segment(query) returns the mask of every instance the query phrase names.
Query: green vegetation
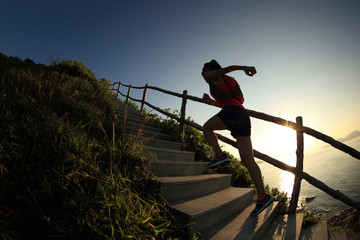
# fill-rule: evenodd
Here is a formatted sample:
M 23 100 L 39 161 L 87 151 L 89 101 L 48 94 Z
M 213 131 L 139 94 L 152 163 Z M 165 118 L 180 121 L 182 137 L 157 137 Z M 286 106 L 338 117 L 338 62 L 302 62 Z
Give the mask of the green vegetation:
M 321 222 L 321 216 L 315 211 L 313 211 L 306 209 L 306 205 L 301 203 L 297 210 L 297 213 L 302 213 L 303 215 L 303 225 L 311 225 L 316 224 Z
M 137 138 L 123 135 L 122 122 L 114 113 L 115 104 L 108 87 L 109 82 L 105 79 L 97 80 L 93 72 L 77 61 L 67 60 L 56 62 L 48 66 L 35 63 L 27 58 L 25 61 L 0 54 L 0 218 L 0 239 L 41 239 L 45 238 L 78 239 L 198 239 L 188 226 L 183 226 L 173 217 L 166 202 L 159 194 L 157 183 L 144 165 L 144 154 L 143 143 Z M 191 127 L 185 126 L 185 149 L 196 153 L 196 161 L 209 161 L 213 151 L 206 143 L 202 133 Z M 252 183 L 245 167 L 232 156 L 231 164 L 221 168 L 219 172 L 233 174 L 232 182 L 233 186 L 250 187 Z M 178 132 L 178 124 L 170 119 L 161 119 L 153 114 L 149 114 L 153 122 L 175 137 Z M 281 201 L 286 209 L 287 197 L 273 189 Z
M 304 214 L 303 217 L 303 225 L 310 225 L 319 223 L 321 221 L 321 217 L 314 211 L 310 211 L 305 209 L 301 209 L 296 212 L 302 213 Z
M 122 131 L 120 121 L 113 113 L 114 104 L 108 89 L 109 82 L 104 79 L 96 80 L 93 73 L 82 64 L 74 61 L 64 61 L 47 66 L 36 64 L 30 60 L 21 61 L 20 59 L 6 56 L 1 54 L 0 59 L 0 230 L 0 239 L 41 239 L 45 238 L 80 239 L 155 239 L 195 238 L 194 234 L 190 232 L 188 226 L 181 226 L 172 216 L 166 203 L 158 193 L 157 186 L 142 163 L 143 150 L 137 139 L 128 139 L 121 135 Z

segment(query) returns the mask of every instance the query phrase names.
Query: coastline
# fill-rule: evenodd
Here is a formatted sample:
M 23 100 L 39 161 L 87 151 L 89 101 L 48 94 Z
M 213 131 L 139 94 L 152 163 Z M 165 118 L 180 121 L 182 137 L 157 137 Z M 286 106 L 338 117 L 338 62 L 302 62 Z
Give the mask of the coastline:
M 352 231 L 356 234 L 360 234 L 360 211 L 353 208 L 349 208 L 331 217 L 327 220 L 327 222 L 329 229 L 336 229 L 337 227 L 341 227 L 341 229 L 345 231 L 348 230 Z
M 341 192 L 345 195 L 352 199 L 360 199 L 360 183 L 357 179 L 360 171 L 360 161 L 334 148 L 323 148 L 315 154 L 305 154 L 304 159 L 304 171 L 321 181 L 333 189 Z M 347 210 L 350 206 L 330 196 L 326 193 L 303 180 L 301 183 L 301 188 L 299 201 L 299 205 L 309 210 L 317 212 L 323 220 L 327 220 Z M 292 191 L 294 178 L 293 174 L 279 169 L 261 160 L 256 160 L 262 172 L 264 179 L 264 183 L 269 185 L 272 188 L 279 188 L 280 191 L 285 191 L 290 198 Z M 356 149 L 360 150 L 360 136 L 344 143 Z

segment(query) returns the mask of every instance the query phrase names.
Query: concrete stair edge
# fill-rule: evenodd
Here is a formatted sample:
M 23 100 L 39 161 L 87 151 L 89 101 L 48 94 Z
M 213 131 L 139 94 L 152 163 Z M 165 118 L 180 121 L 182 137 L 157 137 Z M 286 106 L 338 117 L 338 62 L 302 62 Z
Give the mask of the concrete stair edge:
M 186 176 L 164 177 L 160 177 L 157 179 L 161 182 L 160 189 L 162 194 L 172 206 L 186 201 L 189 201 L 193 199 L 225 189 L 231 186 L 231 174 L 209 174 L 207 175 L 194 175 Z
M 187 216 L 190 221 L 194 222 L 193 228 L 197 231 L 201 232 L 205 230 L 210 227 L 215 225 L 234 214 L 234 212 L 240 212 L 253 201 L 254 189 L 244 188 L 238 188 L 230 187 L 223 190 L 179 204 L 173 205 L 172 206 L 173 209 Z
M 185 161 L 194 162 L 195 160 L 195 152 L 187 151 L 176 150 L 170 149 L 166 149 L 162 148 L 145 146 L 145 148 L 154 154 L 158 159 L 158 160 L 162 160 L 181 161 Z
M 201 237 L 205 239 L 217 240 L 228 239 L 235 239 L 239 240 L 246 239 L 261 239 L 261 236 L 263 233 L 272 222 L 276 214 L 277 210 L 278 202 L 273 202 L 262 212 L 257 216 L 250 216 L 251 211 L 255 208 L 255 203 L 248 205 L 240 214 L 235 214 L 224 221 L 216 228 L 208 229 L 202 233 Z
M 159 177 L 178 176 L 200 175 L 205 173 L 206 171 L 205 166 L 206 168 L 207 163 L 205 162 L 201 162 L 179 161 L 173 161 L 159 160 L 155 160 L 148 164 L 151 170 L 154 174 L 155 175 Z
M 326 221 L 323 221 L 317 224 L 307 226 L 303 226 L 302 229 L 300 237 L 301 240 L 313 239 L 320 240 L 328 240 L 328 234 L 327 225 Z
M 303 215 L 304 214 L 301 213 L 297 214 L 285 214 L 277 215 L 274 220 L 272 224 L 268 227 L 267 231 L 263 233 L 262 239 L 267 240 L 293 239 L 298 240 L 300 237 L 302 227 L 303 219 Z
M 164 140 L 158 139 L 148 139 L 144 137 L 143 140 L 145 142 L 145 146 L 151 147 L 162 148 L 170 149 L 175 150 L 181 150 L 181 144 L 180 142 L 176 142 Z
M 149 131 L 145 129 L 141 129 L 129 127 L 125 126 L 125 132 L 129 134 L 142 136 L 143 137 L 151 139 L 156 139 L 168 141 L 169 139 L 169 135 L 166 134 Z
M 125 114 L 118 112 L 116 112 L 121 120 L 125 121 L 125 123 L 129 122 L 133 122 L 139 124 L 147 124 L 151 126 L 155 126 L 151 123 L 150 123 L 146 117 L 138 114 L 134 114 L 130 113 Z
M 153 126 L 144 124 L 131 122 L 127 122 L 125 126 L 125 128 L 139 130 L 155 133 L 153 134 L 163 134 L 162 130 Z
M 329 231 L 328 234 L 329 240 L 346 240 L 348 239 L 345 231 L 343 230 L 339 230 L 341 231 L 337 231 L 333 232 Z M 360 236 L 357 238 L 360 239 Z

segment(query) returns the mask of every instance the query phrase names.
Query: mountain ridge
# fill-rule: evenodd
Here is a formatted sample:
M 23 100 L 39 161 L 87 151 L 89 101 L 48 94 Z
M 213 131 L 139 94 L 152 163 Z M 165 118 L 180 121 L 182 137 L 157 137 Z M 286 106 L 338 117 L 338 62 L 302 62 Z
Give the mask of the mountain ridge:
M 351 140 L 360 136 L 360 131 L 356 130 L 355 130 L 352 132 L 344 138 L 342 138 L 336 139 L 341 142 L 346 142 Z

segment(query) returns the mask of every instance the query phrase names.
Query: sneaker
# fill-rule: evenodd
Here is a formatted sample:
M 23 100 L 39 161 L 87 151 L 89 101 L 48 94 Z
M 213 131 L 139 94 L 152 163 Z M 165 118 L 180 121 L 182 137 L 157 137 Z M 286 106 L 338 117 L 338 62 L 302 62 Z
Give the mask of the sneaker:
M 206 169 L 209 169 L 221 166 L 222 165 L 230 163 L 230 160 L 226 153 L 224 153 L 221 157 L 215 156 L 214 160 L 212 160 L 208 165 L 207 163 Z
M 266 194 L 265 198 L 262 200 L 256 200 L 256 206 L 252 212 L 251 211 L 251 216 L 257 216 L 259 214 L 274 201 L 274 197 L 268 194 Z

